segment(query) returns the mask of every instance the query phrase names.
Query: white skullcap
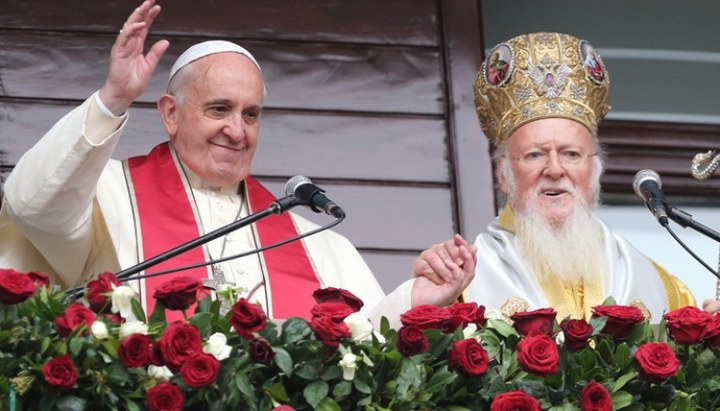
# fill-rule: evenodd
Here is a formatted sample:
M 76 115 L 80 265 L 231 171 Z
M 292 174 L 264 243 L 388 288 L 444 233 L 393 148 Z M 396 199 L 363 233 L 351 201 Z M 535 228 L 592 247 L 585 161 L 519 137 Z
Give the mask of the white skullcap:
M 251 53 L 244 48 L 232 42 L 221 40 L 212 40 L 196 44 L 187 49 L 183 54 L 181 54 L 171 68 L 168 85 L 175 74 L 181 69 L 194 61 L 212 54 L 231 52 L 242 54 L 251 60 L 256 66 L 258 70 L 262 71 L 259 65 Z

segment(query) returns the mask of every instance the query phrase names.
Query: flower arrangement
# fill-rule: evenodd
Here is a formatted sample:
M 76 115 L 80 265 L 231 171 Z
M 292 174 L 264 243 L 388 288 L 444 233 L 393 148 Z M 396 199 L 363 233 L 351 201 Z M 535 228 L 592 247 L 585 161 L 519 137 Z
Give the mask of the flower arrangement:
M 0 409 L 21 410 L 171 410 L 190 409 L 213 410 L 504 410 L 720 410 L 720 318 L 690 306 L 667 313 L 654 329 L 638 307 L 616 305 L 611 299 L 593 309 L 592 320 L 558 320 L 552 308 L 517 312 L 506 316 L 473 303 L 458 303 L 448 307 L 418 306 L 401 315 L 402 327 L 393 330 L 385 318 L 377 330 L 360 311 L 363 303 L 348 291 L 332 288 L 316 290 L 311 321 L 293 317 L 280 323 L 269 321 L 257 306 L 239 298 L 225 314 L 220 302 L 202 294 L 201 284 L 190 278 L 177 279 L 156 291 L 157 309 L 147 318 L 130 287 L 122 286 L 112 273 L 104 273 L 87 284 L 83 300 L 51 287 L 43 274 L 0 270 Z M 186 312 L 196 303 L 194 316 L 170 323 L 165 322 L 165 309 Z

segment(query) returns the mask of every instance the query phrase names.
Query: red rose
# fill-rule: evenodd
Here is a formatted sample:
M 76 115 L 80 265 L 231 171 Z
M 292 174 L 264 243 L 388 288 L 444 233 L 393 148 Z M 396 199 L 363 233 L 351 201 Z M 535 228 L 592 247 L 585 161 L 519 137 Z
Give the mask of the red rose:
M 698 343 L 705 334 L 705 330 L 712 319 L 712 315 L 696 307 L 687 306 L 667 313 L 662 317 L 667 320 L 667 328 L 669 336 L 678 343 L 685 344 L 691 344 Z
M 294 411 L 296 410 L 292 407 L 287 405 L 281 405 L 276 407 L 275 407 L 270 411 Z
M 272 349 L 268 342 L 263 338 L 257 337 L 259 338 L 252 338 L 249 342 L 249 346 L 248 350 L 250 358 L 254 361 L 260 363 L 267 364 L 270 360 L 275 354 Z
M 516 349 L 518 362 L 520 368 L 530 373 L 541 376 L 546 376 L 554 373 L 559 370 L 559 355 L 556 343 L 548 336 L 539 332 L 532 333 L 519 342 Z
M 439 307 L 432 305 L 422 305 L 412 308 L 400 316 L 401 323 L 405 326 L 416 326 L 423 330 L 431 329 L 444 330 L 451 315 L 450 312 L 447 308 Z
M 118 353 L 125 366 L 129 368 L 136 367 L 144 367 L 150 364 L 151 354 L 151 341 L 149 336 L 135 333 L 128 336 L 122 339 L 118 352 Z
M 416 354 L 425 352 L 428 348 L 428 341 L 423 331 L 419 327 L 413 326 L 404 326 L 399 329 L 397 333 L 397 342 L 396 344 L 399 352 L 404 356 L 408 357 Z
M 612 411 L 612 399 L 607 389 L 602 385 L 593 380 L 586 385 L 583 389 L 580 396 L 580 408 L 584 411 Z
M 474 302 L 470 303 L 457 303 L 450 305 L 447 309 L 450 315 L 445 327 L 445 332 L 453 332 L 460 327 L 464 328 L 469 324 L 475 324 L 479 327 L 483 327 L 487 320 L 484 318 L 485 308 L 484 306 L 479 306 Z
M 265 313 L 255 304 L 251 304 L 246 299 L 241 298 L 232 307 L 230 322 L 239 336 L 246 336 L 253 333 L 258 332 L 265 327 L 267 320 Z
M 184 398 L 181 390 L 175 385 L 168 382 L 163 382 L 156 385 L 147 390 L 147 399 L 148 409 L 151 411 L 182 411 L 184 404 Z
M 89 331 L 97 316 L 89 309 L 80 303 L 73 303 L 67 307 L 63 316 L 56 317 L 54 320 L 58 334 L 65 339 L 76 327 L 84 325 L 86 326 L 85 334 Z
M 329 347 L 338 348 L 340 339 L 352 337 L 350 331 L 347 325 L 343 322 L 338 323 L 334 321 L 329 317 L 317 317 L 311 320 L 310 326 L 319 340 Z
M 86 292 L 88 301 L 92 310 L 98 313 L 106 313 L 110 312 L 111 308 L 108 295 L 112 293 L 114 287 L 121 286 L 120 282 L 114 274 L 110 272 L 103 272 L 95 279 L 88 282 L 86 288 Z
M 181 276 L 165 282 L 155 289 L 153 297 L 164 305 L 167 309 L 175 311 L 184 311 L 191 307 L 197 300 L 197 292 L 203 288 L 199 280 L 190 276 Z
M 176 321 L 166 328 L 160 340 L 160 347 L 163 359 L 165 363 L 171 371 L 176 372 L 194 354 L 202 352 L 202 342 L 199 331 L 192 325 L 180 321 Z
M 24 301 L 34 295 L 35 291 L 35 286 L 32 279 L 28 276 L 20 273 L 12 269 L 0 269 L 0 302 L 9 305 L 17 304 Z
M 125 322 L 125 319 L 120 316 L 119 313 L 105 313 L 101 315 L 101 317 L 107 319 L 111 324 L 116 325 L 120 325 Z
M 707 345 L 714 347 L 720 345 L 720 315 L 712 315 L 710 321 L 706 327 L 705 333 L 703 339 Z
M 150 360 L 150 364 L 160 367 L 165 366 L 165 362 L 163 358 L 161 344 L 159 340 L 152 343 L 151 347 Z
M 346 290 L 332 287 L 328 287 L 323 289 L 319 289 L 313 292 L 313 297 L 318 304 L 328 302 L 340 302 L 347 305 L 355 312 L 360 311 L 364 304 L 361 299 L 360 299 L 350 292 Z
M 33 283 L 36 288 L 49 287 L 50 283 L 48 276 L 43 273 L 34 271 L 32 272 L 28 272 L 27 275 Z
M 449 366 L 462 374 L 469 377 L 474 377 L 482 375 L 487 371 L 489 359 L 486 351 L 474 338 L 469 338 L 458 341 L 454 341 L 448 353 L 448 362 Z
M 355 312 L 351 307 L 344 303 L 338 302 L 323 302 L 312 307 L 311 312 L 312 317 L 330 317 L 336 322 L 342 322 L 346 317 Z
M 662 342 L 652 342 L 643 344 L 638 348 L 633 357 L 637 366 L 641 376 L 645 381 L 653 383 L 659 383 L 667 379 L 676 375 L 679 369 L 680 362 L 676 357 L 670 346 Z
M 68 389 L 73 387 L 77 379 L 77 372 L 71 360 L 67 354 L 61 356 L 52 358 L 43 366 L 42 371 L 46 382 L 51 386 L 58 389 Z
M 522 391 L 509 391 L 497 395 L 493 400 L 489 411 L 515 411 L 519 410 L 526 411 L 541 411 L 541 407 L 538 400 Z
M 638 307 L 614 305 L 606 306 L 600 306 L 593 307 L 593 317 L 600 317 L 604 316 L 608 317 L 606 325 L 601 332 L 606 334 L 610 334 L 616 337 L 621 338 L 627 337 L 631 332 L 635 325 L 644 321 L 644 316 L 642 312 Z
M 548 336 L 553 336 L 553 328 L 557 313 L 553 308 L 543 308 L 538 310 L 530 311 L 518 312 L 509 317 L 514 321 L 513 326 L 518 333 L 523 336 L 527 336 L 533 331 L 539 332 Z
M 593 327 L 588 324 L 584 319 L 565 319 L 560 325 L 564 335 L 565 345 L 569 350 L 578 350 L 584 348 L 587 344 L 593 332 Z
M 180 371 L 183 381 L 189 386 L 195 388 L 199 388 L 207 386 L 214 382 L 220 369 L 220 364 L 216 358 L 212 355 L 201 352 L 191 356 L 186 363 L 182 365 Z

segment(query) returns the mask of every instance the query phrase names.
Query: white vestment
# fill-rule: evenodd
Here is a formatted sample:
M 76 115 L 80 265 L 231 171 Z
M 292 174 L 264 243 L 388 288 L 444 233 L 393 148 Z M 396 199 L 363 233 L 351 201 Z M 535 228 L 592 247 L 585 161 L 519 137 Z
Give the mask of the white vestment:
M 474 279 L 469 288 L 470 300 L 491 309 L 503 306 L 509 298 L 514 297 L 527 301 L 529 310 L 551 307 L 536 276 L 521 254 L 519 241 L 515 234 L 500 223 L 500 218 L 495 218 L 488 226 L 488 232 L 479 234 L 474 243 L 478 248 L 478 262 Z M 603 298 L 612 296 L 618 305 L 629 305 L 639 299 L 651 314 L 654 322 L 658 322 L 666 312 L 694 302 L 690 293 L 680 281 L 669 275 L 660 273 L 651 260 L 636 249 L 625 239 L 612 233 L 606 225 L 598 220 L 603 229 L 605 257 L 607 271 L 601 280 Z M 680 297 L 669 302 L 668 288 L 678 290 L 670 293 Z
M 68 287 L 77 286 L 103 271 L 117 272 L 138 263 L 138 247 L 129 193 L 121 162 L 110 158 L 127 121 L 127 116 L 113 118 L 104 113 L 93 96 L 58 122 L 36 145 L 23 156 L 7 180 L 0 219 L 0 267 L 13 268 L 21 272 L 41 271 Z M 310 260 L 316 270 L 320 286 L 343 288 L 358 296 L 365 304 L 364 311 L 379 327 L 379 318 L 386 315 L 393 325 L 399 324 L 399 315 L 409 309 L 412 280 L 408 280 L 387 297 L 361 256 L 349 241 L 337 233 L 328 230 L 306 238 L 304 242 Z M 211 188 L 195 175 L 187 173 L 201 217 L 201 226 L 206 233 L 237 219 L 238 211 L 243 202 L 235 187 Z M 251 256 L 220 264 L 222 268 L 236 283 L 250 290 L 263 280 L 259 259 Z M 249 229 L 242 229 L 208 243 L 208 254 L 215 259 L 248 251 L 255 247 Z M 307 232 L 319 226 L 295 214 L 291 215 L 299 232 Z M 254 295 L 263 306 L 267 307 L 262 286 Z M 247 216 L 247 207 L 242 207 L 240 217 Z

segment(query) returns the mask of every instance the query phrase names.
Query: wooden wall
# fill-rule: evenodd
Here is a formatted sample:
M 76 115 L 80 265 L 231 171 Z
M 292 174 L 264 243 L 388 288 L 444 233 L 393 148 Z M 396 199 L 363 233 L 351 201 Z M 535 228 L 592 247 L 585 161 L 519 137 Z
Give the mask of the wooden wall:
M 152 39 L 167 38 L 172 43 L 146 92 L 131 109 L 129 125 L 115 156 L 119 158 L 144 153 L 165 138 L 153 101 L 163 92 L 169 70 L 176 57 L 190 45 L 203 40 L 222 38 L 237 42 L 249 49 L 263 66 L 268 92 L 253 173 L 266 182 L 276 195 L 282 195 L 284 182 L 291 176 L 302 173 L 327 190 L 328 195 L 345 209 L 349 218 L 337 228 L 359 248 L 387 290 L 409 277 L 411 262 L 421 250 L 460 231 L 471 239 L 494 214 L 491 174 L 486 144 L 475 119 L 472 92 L 473 77 L 482 57 L 481 27 L 478 0 L 280 0 L 261 2 L 172 0 L 158 2 L 164 7 L 152 30 Z M 118 30 L 137 2 L 128 0 L 104 2 L 84 0 L 4 0 L 0 17 L 0 173 L 7 173 L 25 151 L 33 145 L 55 121 L 98 89 L 104 80 L 108 53 Z M 320 223 L 328 220 L 313 216 Z

